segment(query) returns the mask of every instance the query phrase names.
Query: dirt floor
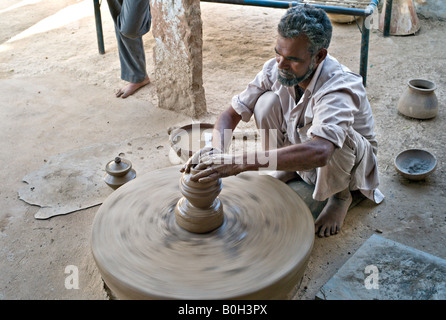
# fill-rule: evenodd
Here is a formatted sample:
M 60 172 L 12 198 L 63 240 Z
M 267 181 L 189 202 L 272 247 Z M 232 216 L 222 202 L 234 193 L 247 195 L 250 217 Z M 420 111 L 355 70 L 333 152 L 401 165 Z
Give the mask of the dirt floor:
M 44 165 L 50 157 L 94 145 L 122 141 L 147 135 L 155 137 L 142 147 L 149 170 L 170 166 L 167 128 L 198 121 L 213 122 L 221 111 L 228 106 L 233 95 L 239 93 L 260 69 L 265 60 L 273 56 L 277 22 L 285 11 L 281 9 L 202 3 L 204 71 L 204 77 L 208 114 L 197 120 L 157 108 L 155 82 L 126 100 L 114 98 L 114 92 L 122 84 L 113 25 L 105 1 L 101 4 L 106 54 L 98 54 L 92 1 L 61 0 L 2 0 L 0 4 L 0 160 L 2 164 L 0 171 L 0 299 L 110 299 L 91 255 L 90 243 L 92 223 L 98 206 L 43 220 L 33 217 L 40 208 L 18 199 L 18 190 L 24 186 L 23 177 Z M 371 30 L 367 88 L 375 118 L 379 147 L 380 188 L 387 198 L 377 207 L 366 200 L 350 211 L 340 234 L 329 238 L 316 238 L 307 270 L 294 299 L 312 300 L 319 290 L 373 233 L 440 257 L 446 258 L 445 133 L 446 82 L 444 68 L 446 64 L 446 22 L 421 19 L 421 29 L 416 35 L 384 38 L 379 30 Z M 426 78 L 436 83 L 439 106 L 438 116 L 430 121 L 409 119 L 397 113 L 397 103 L 410 78 Z M 410 148 L 425 148 L 438 158 L 437 170 L 425 181 L 411 182 L 399 176 L 394 168 L 393 161 L 398 152 Z M 360 32 L 354 24 L 335 24 L 330 53 L 355 72 L 359 72 Z M 65 284 L 70 268 L 66 274 L 66 266 L 76 266 L 79 272 L 79 289 L 67 289 Z M 153 77 L 153 36 L 149 33 L 145 37 L 149 74 Z

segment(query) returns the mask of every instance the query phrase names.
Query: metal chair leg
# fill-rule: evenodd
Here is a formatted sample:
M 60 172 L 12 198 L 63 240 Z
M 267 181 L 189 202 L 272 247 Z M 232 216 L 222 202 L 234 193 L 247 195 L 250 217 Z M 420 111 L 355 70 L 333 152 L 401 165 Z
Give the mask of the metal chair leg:
M 102 23 L 101 18 L 100 5 L 101 5 L 99 0 L 93 0 L 94 4 L 94 8 L 96 25 L 98 48 L 100 54 L 104 54 L 105 53 L 103 36 Z
M 363 19 L 362 33 L 361 40 L 361 44 L 360 65 L 360 74 L 363 78 L 363 82 L 364 86 L 366 86 L 367 74 L 368 54 L 370 31 L 368 27 L 366 27 L 366 19 Z

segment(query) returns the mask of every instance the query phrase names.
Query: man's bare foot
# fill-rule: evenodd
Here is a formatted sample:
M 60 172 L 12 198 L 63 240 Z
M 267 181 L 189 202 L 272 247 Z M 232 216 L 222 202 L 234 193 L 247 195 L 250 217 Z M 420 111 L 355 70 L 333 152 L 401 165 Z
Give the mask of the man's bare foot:
M 150 81 L 149 76 L 142 81 L 143 82 L 135 83 L 129 83 L 118 91 L 116 94 L 116 97 L 120 97 L 125 98 L 131 95 L 141 88 L 149 83 L 150 83 Z
M 344 221 L 346 215 L 352 201 L 352 196 L 350 191 L 347 189 L 340 192 L 329 198 L 327 203 L 315 222 L 315 230 L 319 237 L 328 237 L 332 235 L 336 234 L 340 231 Z

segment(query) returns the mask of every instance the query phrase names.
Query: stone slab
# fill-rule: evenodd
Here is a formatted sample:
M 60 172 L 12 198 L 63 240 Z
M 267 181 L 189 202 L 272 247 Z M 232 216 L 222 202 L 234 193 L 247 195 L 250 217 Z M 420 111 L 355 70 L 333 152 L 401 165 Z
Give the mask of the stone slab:
M 156 44 L 154 50 L 155 72 L 155 81 L 159 107 L 164 109 L 173 110 L 195 118 L 206 112 L 206 102 L 202 76 L 202 24 L 199 0 L 181 0 L 175 1 L 151 0 L 152 26 L 152 31 Z
M 438 20 L 442 21 L 446 21 L 446 7 L 444 4 L 444 0 L 415 0 L 414 2 L 417 14 L 421 18 Z
M 446 300 L 446 260 L 374 234 L 360 247 L 357 251 L 320 290 L 316 295 L 316 299 L 332 300 Z

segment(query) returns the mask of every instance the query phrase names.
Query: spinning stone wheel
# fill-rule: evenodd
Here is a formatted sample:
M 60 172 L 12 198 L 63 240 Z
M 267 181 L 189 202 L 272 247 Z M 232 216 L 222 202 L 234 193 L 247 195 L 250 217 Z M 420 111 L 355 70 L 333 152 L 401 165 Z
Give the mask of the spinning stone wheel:
M 314 241 L 314 222 L 310 211 L 304 202 L 289 186 L 274 178 L 254 172 L 246 172 L 239 175 L 222 179 L 222 188 L 218 198 L 221 202 L 223 220 L 221 224 L 211 231 L 203 233 L 191 232 L 180 226 L 176 218 L 176 208 L 183 198 L 180 189 L 181 180 L 180 165 L 145 174 L 125 184 L 110 195 L 99 209 L 94 221 L 92 235 L 92 250 L 94 258 L 104 281 L 119 299 L 287 299 L 303 276 Z

